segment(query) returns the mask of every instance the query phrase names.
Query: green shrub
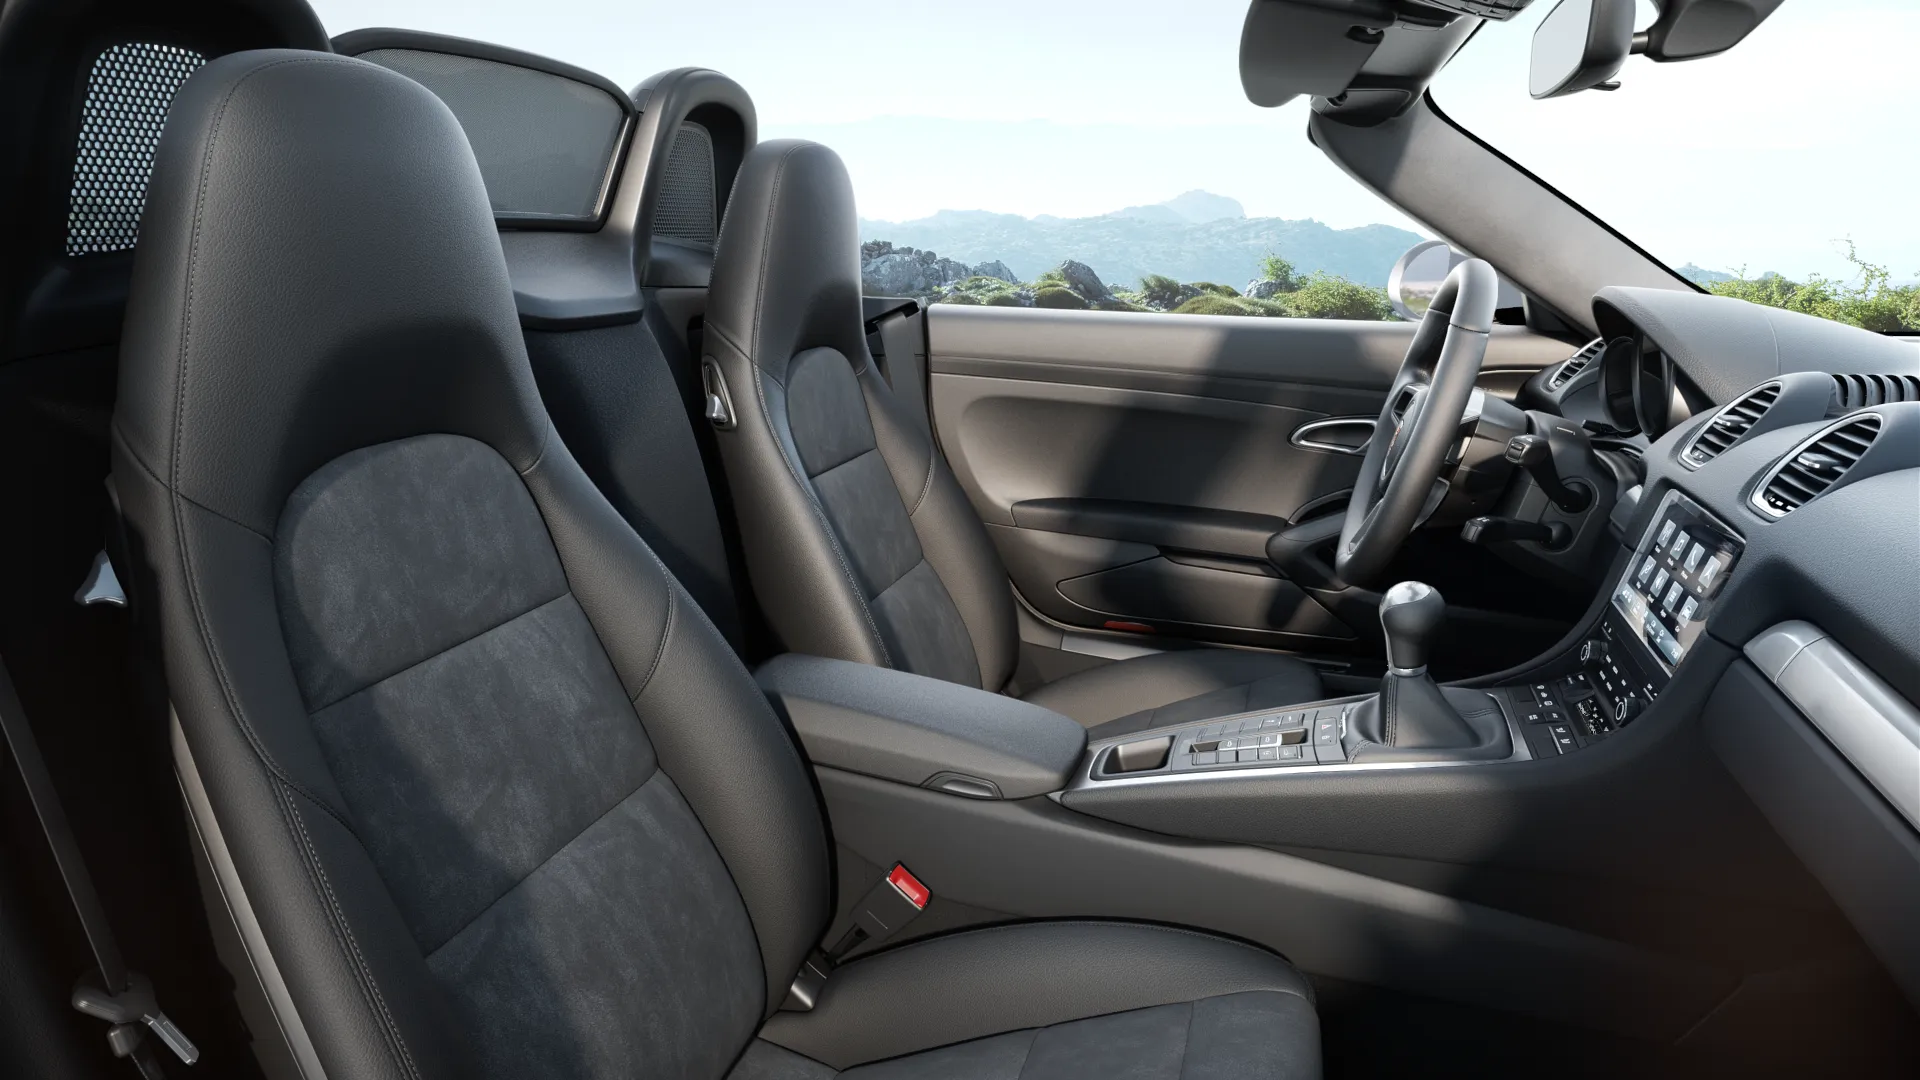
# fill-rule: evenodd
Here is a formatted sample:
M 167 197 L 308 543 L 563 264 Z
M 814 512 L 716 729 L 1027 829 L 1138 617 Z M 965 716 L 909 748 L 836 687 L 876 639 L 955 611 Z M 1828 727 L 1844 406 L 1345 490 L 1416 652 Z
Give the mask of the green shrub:
M 1242 294 L 1235 287 L 1209 282 L 1195 282 L 1190 285 L 1204 293 L 1227 297 L 1238 297 Z
M 1260 265 L 1261 280 L 1277 283 L 1280 292 L 1290 292 L 1300 288 L 1301 282 L 1295 275 L 1295 268 L 1289 261 L 1269 251 L 1261 260 Z
M 938 303 L 979 306 L 985 303 L 982 299 L 972 294 L 965 292 L 956 291 L 939 297 L 932 302 Z
M 1142 277 L 1139 293 L 1140 298 L 1150 304 L 1165 308 L 1176 306 L 1181 300 L 1183 289 L 1180 283 L 1174 279 L 1164 275 L 1150 274 Z
M 1172 310 L 1176 314 L 1226 315 L 1260 315 L 1264 313 L 1250 302 L 1235 296 L 1228 296 L 1213 292 L 1206 292 L 1201 295 L 1188 300 Z
M 1040 274 L 1031 284 L 1036 290 L 1048 287 L 1067 288 L 1068 284 L 1065 278 L 1058 269 L 1053 269 Z
M 983 302 L 985 306 L 995 306 L 1018 307 L 1024 306 L 1017 295 L 1011 290 L 986 295 Z
M 1323 271 L 1316 271 L 1305 279 L 1295 291 L 1281 294 L 1274 299 L 1293 317 L 1311 318 L 1369 320 L 1377 321 L 1391 318 L 1393 313 L 1385 290 L 1363 285 Z
M 1071 290 L 1058 285 L 1044 285 L 1036 290 L 1034 303 L 1035 307 L 1076 310 L 1085 310 L 1089 306 L 1087 301 Z
M 971 292 L 975 292 L 1013 289 L 1014 285 L 999 278 L 983 275 L 973 275 L 958 283 L 956 288 Z
M 1713 283 L 1707 286 L 1712 293 L 1841 322 L 1878 332 L 1906 330 L 1920 331 L 1920 285 L 1892 286 L 1887 268 L 1859 259 L 1853 243 L 1847 240 L 1846 260 L 1860 271 L 1855 279 L 1837 279 L 1811 273 L 1805 282 L 1795 282 L 1774 273 L 1754 279 L 1747 278 L 1744 268 L 1731 280 Z

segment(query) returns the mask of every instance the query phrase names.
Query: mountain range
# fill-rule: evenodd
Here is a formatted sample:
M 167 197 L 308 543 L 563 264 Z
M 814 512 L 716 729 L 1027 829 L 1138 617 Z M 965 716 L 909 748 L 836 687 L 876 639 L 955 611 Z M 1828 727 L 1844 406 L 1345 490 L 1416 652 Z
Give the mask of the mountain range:
M 1026 282 L 1070 259 L 1090 265 L 1106 282 L 1130 286 L 1146 274 L 1161 274 L 1183 281 L 1210 281 L 1239 287 L 1259 275 L 1261 257 L 1272 253 L 1287 259 L 1301 275 L 1323 270 L 1369 286 L 1384 287 L 1393 263 L 1423 236 L 1384 223 L 1337 230 L 1317 220 L 1247 217 L 1237 200 L 1202 191 L 1190 191 L 1167 201 L 1085 218 L 1031 217 L 976 210 L 941 210 L 932 216 L 905 222 L 860 220 L 861 238 L 938 252 L 941 256 L 969 264 L 997 260 Z

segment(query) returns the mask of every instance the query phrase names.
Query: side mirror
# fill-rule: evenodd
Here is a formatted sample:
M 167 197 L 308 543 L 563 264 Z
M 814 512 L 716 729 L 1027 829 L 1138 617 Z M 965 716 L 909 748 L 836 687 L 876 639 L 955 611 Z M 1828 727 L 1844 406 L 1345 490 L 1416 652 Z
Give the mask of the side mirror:
M 1420 322 L 1439 288 L 1453 268 L 1467 259 L 1467 255 L 1454 250 L 1444 240 L 1429 240 L 1416 244 L 1404 253 L 1389 271 L 1387 290 L 1390 307 L 1400 319 L 1410 322 Z M 1502 275 L 1497 308 L 1518 308 L 1525 302 L 1521 291 Z
M 1538 25 L 1532 38 L 1529 90 L 1532 99 L 1552 98 L 1602 86 L 1617 74 L 1633 48 L 1634 0 L 1561 0 Z
M 1389 274 L 1387 292 L 1391 308 L 1403 320 L 1416 323 L 1423 317 L 1429 304 L 1455 263 L 1460 260 L 1445 241 L 1432 240 L 1413 245 L 1394 265 Z

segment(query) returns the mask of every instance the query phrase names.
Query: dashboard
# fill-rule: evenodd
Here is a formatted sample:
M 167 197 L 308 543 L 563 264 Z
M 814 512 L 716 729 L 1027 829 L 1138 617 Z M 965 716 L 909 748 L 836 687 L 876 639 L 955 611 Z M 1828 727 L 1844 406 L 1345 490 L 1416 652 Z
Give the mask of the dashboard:
M 1920 353 L 1916 343 L 1719 297 L 1641 289 L 1605 289 L 1594 300 L 1601 338 L 1533 380 L 1522 397 L 1638 454 L 1644 479 L 1623 494 L 1610 522 L 1618 546 L 1605 581 L 1603 613 L 1579 649 L 1578 668 L 1550 687 L 1580 747 L 1613 735 L 1658 699 L 1681 698 L 1727 770 L 1788 846 L 1823 885 L 1912 1000 L 1920 1003 L 1920 924 L 1896 913 L 1920 911 Z M 1709 637 L 1723 646 L 1700 656 Z

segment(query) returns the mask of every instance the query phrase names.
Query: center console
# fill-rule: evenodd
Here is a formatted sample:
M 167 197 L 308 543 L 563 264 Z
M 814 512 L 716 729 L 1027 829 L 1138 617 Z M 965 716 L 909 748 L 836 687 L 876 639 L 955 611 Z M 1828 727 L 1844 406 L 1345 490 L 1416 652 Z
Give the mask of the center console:
M 1694 647 L 1717 598 L 1745 547 L 1729 527 L 1678 491 L 1667 494 L 1611 593 L 1610 602 L 1595 632 L 1579 647 L 1577 671 L 1525 685 L 1500 688 L 1522 719 L 1526 739 L 1535 757 L 1568 753 L 1590 746 L 1632 722 L 1665 689 L 1674 669 Z
M 1371 695 L 1219 719 L 1134 737 L 1111 747 L 1096 747 L 1081 783 L 1090 784 L 1154 777 L 1168 778 L 1257 769 L 1284 772 L 1310 766 L 1372 768 L 1510 761 L 1562 756 L 1595 745 L 1634 721 L 1658 696 L 1703 633 L 1706 621 L 1745 545 L 1727 525 L 1676 490 L 1665 497 L 1610 593 L 1610 600 L 1593 632 L 1572 656 L 1545 668 L 1530 682 L 1490 687 L 1481 694 L 1498 708 L 1516 736 L 1512 755 L 1503 758 L 1367 763 L 1347 736 L 1354 714 Z

